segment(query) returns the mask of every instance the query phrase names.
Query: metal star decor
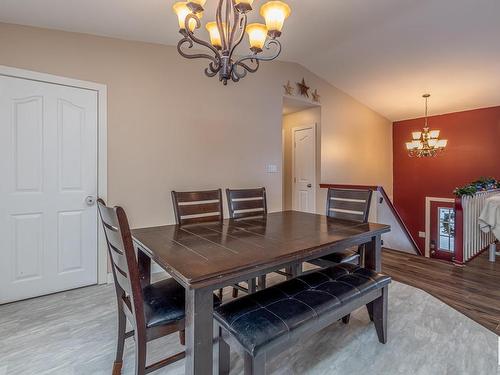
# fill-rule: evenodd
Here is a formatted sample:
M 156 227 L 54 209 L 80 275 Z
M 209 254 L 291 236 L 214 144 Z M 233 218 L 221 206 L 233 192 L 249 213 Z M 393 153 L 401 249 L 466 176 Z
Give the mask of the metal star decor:
M 320 96 L 318 92 L 317 93 L 317 89 L 315 89 L 315 91 L 311 93 L 313 98 L 313 101 L 319 103 L 320 101 Z
M 297 86 L 298 86 L 300 93 L 300 95 L 305 96 L 305 97 L 309 98 L 309 92 L 308 94 L 309 89 L 311 88 L 307 86 L 305 82 L 305 79 L 303 78 L 301 83 L 297 82 Z
M 284 91 L 285 89 L 285 94 L 288 95 L 293 95 L 293 92 L 294 90 L 290 83 L 290 81 L 288 81 L 286 85 L 283 85 Z

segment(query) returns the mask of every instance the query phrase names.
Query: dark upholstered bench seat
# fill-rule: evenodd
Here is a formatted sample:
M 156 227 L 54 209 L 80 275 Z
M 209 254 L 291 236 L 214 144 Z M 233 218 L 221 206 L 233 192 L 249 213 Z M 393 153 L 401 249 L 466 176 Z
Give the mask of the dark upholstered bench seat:
M 349 249 L 342 251 L 338 252 L 322 257 L 321 260 L 323 260 L 327 261 L 331 263 L 335 263 L 339 264 L 346 263 L 355 263 L 353 264 L 359 263 L 360 255 L 358 251 L 358 249 L 354 250 Z
M 261 357 L 266 354 L 280 347 L 287 347 L 305 335 L 314 333 L 352 311 L 381 297 L 391 279 L 388 277 L 352 264 L 341 264 L 329 268 L 311 272 L 223 305 L 216 309 L 214 315 L 221 329 L 223 340 L 235 340 L 239 348 L 253 358 Z M 260 372 L 247 372 L 251 374 Z

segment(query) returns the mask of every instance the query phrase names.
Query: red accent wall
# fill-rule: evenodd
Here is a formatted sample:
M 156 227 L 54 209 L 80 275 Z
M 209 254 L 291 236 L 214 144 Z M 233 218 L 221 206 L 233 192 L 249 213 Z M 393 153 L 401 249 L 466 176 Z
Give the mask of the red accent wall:
M 448 139 L 448 146 L 443 153 L 434 158 L 426 159 L 410 158 L 407 153 L 405 143 L 411 139 L 411 131 L 421 131 L 424 122 L 423 118 L 394 122 L 393 127 L 393 142 L 394 204 L 417 243 L 423 254 L 425 247 L 424 239 L 418 237 L 418 231 L 425 231 L 425 197 L 453 197 L 452 191 L 455 187 L 467 184 L 482 176 L 490 176 L 500 179 L 500 107 L 492 107 L 429 117 L 429 128 L 441 130 L 441 139 Z

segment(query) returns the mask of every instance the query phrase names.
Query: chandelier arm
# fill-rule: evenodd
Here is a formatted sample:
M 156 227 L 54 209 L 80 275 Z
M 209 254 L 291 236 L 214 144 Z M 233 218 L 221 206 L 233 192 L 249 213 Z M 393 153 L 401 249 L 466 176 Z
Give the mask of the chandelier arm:
M 193 42 L 190 38 L 186 36 L 178 42 L 177 49 L 179 54 L 185 58 L 189 59 L 193 59 L 204 58 L 211 60 L 211 65 L 213 64 L 214 68 L 220 65 L 219 61 L 217 57 L 214 57 L 204 53 L 190 54 L 187 53 L 182 50 L 183 45 L 188 44 L 188 48 L 192 48 L 194 44 L 193 43 Z
M 223 50 L 227 50 L 227 40 L 225 32 L 225 28 L 222 19 L 222 13 L 223 1 L 225 0 L 219 0 L 218 5 L 216 11 L 216 22 L 220 37 L 221 37 L 222 46 L 221 49 Z
M 245 12 L 239 20 L 239 27 L 241 31 L 240 35 L 237 41 L 233 46 L 230 51 L 229 56 L 232 56 L 235 50 L 241 43 L 244 37 L 246 31 L 247 23 L 247 16 Z M 235 27 L 233 30 L 237 29 L 236 28 L 236 24 Z
M 218 70 L 216 70 L 214 71 L 212 67 L 210 67 L 213 63 L 211 62 L 209 66 L 209 67 L 205 68 L 205 72 L 204 70 L 206 76 L 212 78 L 210 77 L 214 77 L 218 72 Z
M 252 67 L 247 64 L 243 62 L 239 62 L 234 64 L 236 69 L 237 66 L 240 66 L 245 69 L 245 71 L 252 73 L 256 73 L 260 66 L 260 65 L 259 61 L 257 59 L 254 59 L 250 60 L 250 62 L 255 64 L 255 67 Z
M 252 67 L 247 64 L 243 62 L 241 62 L 233 64 L 231 72 L 231 77 L 234 82 L 238 82 L 240 79 L 244 78 L 247 74 L 248 73 L 254 73 L 258 70 L 260 65 L 258 60 L 251 60 L 251 62 L 255 64 L 255 67 Z M 238 67 L 244 68 L 240 71 L 238 70 Z
M 229 41 L 229 45 L 228 49 L 230 49 L 230 52 L 231 51 L 229 55 L 230 57 L 234 48 L 235 43 L 234 45 L 235 36 L 237 28 L 241 25 L 239 21 L 240 21 L 240 17 L 238 12 L 236 10 L 236 4 L 235 0 L 227 0 L 229 5 L 229 1 L 230 2 L 230 6 L 228 6 L 228 9 L 230 8 L 233 14 L 233 22 L 232 26 L 228 29 L 228 35 L 230 31 Z M 229 10 L 228 13 L 227 17 L 229 18 L 230 17 Z
M 210 77 L 214 77 L 221 69 L 220 61 L 219 60 L 217 64 L 212 61 L 208 64 L 210 65 L 204 70 L 206 76 L 212 78 Z
M 217 63 L 216 60 L 220 60 L 220 54 L 218 50 L 213 46 L 209 43 L 201 39 L 197 38 L 194 34 L 189 28 L 189 21 L 193 18 L 196 22 L 196 29 L 199 29 L 201 25 L 200 19 L 195 15 L 191 13 L 186 16 L 185 23 L 185 27 L 186 37 L 196 43 L 205 47 L 209 49 L 214 53 L 215 57 L 210 59 Z M 189 48 L 192 48 L 192 42 Z
M 236 69 L 233 69 L 231 73 L 231 78 L 234 83 L 239 82 L 240 79 L 245 77 L 247 73 L 244 69 L 242 73 L 238 73 Z
M 233 4 L 233 0 L 225 0 L 225 16 L 226 28 L 225 32 L 226 32 L 227 45 L 227 49 L 228 51 L 231 47 L 233 41 L 232 40 L 231 29 L 232 31 L 231 18 L 231 11 Z
M 269 56 L 259 56 L 255 54 L 245 56 L 241 58 L 234 63 L 234 65 L 239 65 L 244 61 L 250 60 L 265 61 L 271 61 L 275 59 L 280 55 L 281 51 L 281 45 L 279 41 L 275 39 L 271 39 L 266 42 L 265 47 L 268 51 L 271 47 L 271 45 L 276 45 L 277 49 L 275 53 Z

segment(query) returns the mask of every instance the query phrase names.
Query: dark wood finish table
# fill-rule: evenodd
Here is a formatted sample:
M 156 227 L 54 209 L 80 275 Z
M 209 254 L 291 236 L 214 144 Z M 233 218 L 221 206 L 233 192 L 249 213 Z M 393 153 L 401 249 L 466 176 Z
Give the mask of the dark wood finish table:
M 157 263 L 186 288 L 186 374 L 207 375 L 212 374 L 213 360 L 213 290 L 227 286 L 287 267 L 298 271 L 302 262 L 362 244 L 366 244 L 365 259 L 365 267 L 381 272 L 381 235 L 391 230 L 387 224 L 359 223 L 329 218 L 325 216 L 292 211 L 268 214 L 266 219 L 255 219 L 236 221 L 231 219 L 221 222 L 181 226 L 175 225 L 132 230 L 135 243 L 142 254 L 139 258 L 141 270 L 150 271 L 150 258 Z

